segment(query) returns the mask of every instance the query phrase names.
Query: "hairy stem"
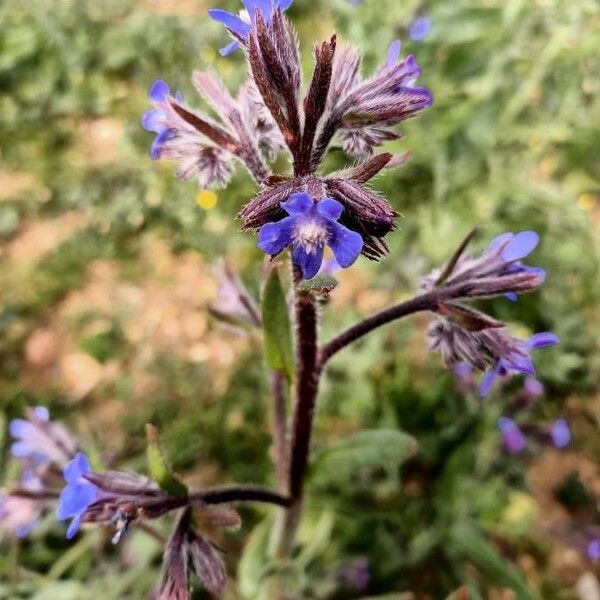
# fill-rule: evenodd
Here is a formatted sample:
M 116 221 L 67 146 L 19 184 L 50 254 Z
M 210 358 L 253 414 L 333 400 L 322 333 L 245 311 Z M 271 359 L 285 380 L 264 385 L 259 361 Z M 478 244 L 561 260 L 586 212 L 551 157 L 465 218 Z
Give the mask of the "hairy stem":
M 289 493 L 291 504 L 285 514 L 280 533 L 278 553 L 280 557 L 288 557 L 292 550 L 300 517 L 305 477 L 308 463 L 314 416 L 314 411 L 318 389 L 319 372 L 317 359 L 318 355 L 317 336 L 317 309 L 315 299 L 307 294 L 297 294 L 295 302 L 296 332 L 296 376 L 294 396 L 294 410 L 290 451 L 290 462 L 288 478 Z M 296 283 L 300 278 L 296 271 L 295 276 Z
M 282 506 L 289 506 L 291 502 L 290 498 L 270 489 L 257 486 L 233 486 L 229 487 L 216 488 L 190 494 L 187 499 L 190 505 L 199 504 L 217 504 L 240 501 L 246 501 L 267 503 Z

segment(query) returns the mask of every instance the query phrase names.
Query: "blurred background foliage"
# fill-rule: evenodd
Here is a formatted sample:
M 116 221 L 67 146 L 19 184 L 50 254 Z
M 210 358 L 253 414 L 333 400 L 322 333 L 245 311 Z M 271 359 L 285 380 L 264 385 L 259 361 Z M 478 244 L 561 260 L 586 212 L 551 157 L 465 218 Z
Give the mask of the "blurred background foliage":
M 403 215 L 388 258 L 378 264 L 360 263 L 340 276 L 340 284 L 323 310 L 323 337 L 390 302 L 411 295 L 423 273 L 442 262 L 473 225 L 482 227 L 482 241 L 504 230 L 536 229 L 543 237 L 534 259 L 550 273 L 542 291 L 515 304 L 495 300 L 491 310 L 521 333 L 553 329 L 562 343 L 536 357 L 547 392 L 532 414 L 543 423 L 563 413 L 571 420 L 576 440 L 567 452 L 533 452 L 527 457 L 507 457 L 500 450 L 496 421 L 521 383 L 513 382 L 483 403 L 473 394 L 458 394 L 451 375 L 425 349 L 426 316 L 390 326 L 337 357 L 327 374 L 319 407 L 315 455 L 358 431 L 378 429 L 342 460 L 329 454 L 315 462 L 301 550 L 294 565 L 294 584 L 306 598 L 443 598 L 464 583 L 474 598 L 594 599 L 581 591 L 593 572 L 582 551 L 582 529 L 597 519 L 600 400 L 600 310 L 600 10 L 596 0 L 431 0 L 367 0 L 355 6 L 343 0 L 296 0 L 289 14 L 299 30 L 307 71 L 311 64 L 311 45 L 332 32 L 364 49 L 367 69 L 381 62 L 392 39 L 402 37 L 405 53 L 414 53 L 423 71 L 421 82 L 434 91 L 434 107 L 402 128 L 405 138 L 390 147 L 413 152 L 409 163 L 374 182 Z M 251 235 L 242 235 L 233 216 L 255 191 L 251 180 L 240 171 L 227 189 L 212 196 L 174 178 L 171 165 L 149 160 L 150 137 L 139 125 L 149 83 L 163 77 L 193 104 L 192 69 L 215 69 L 232 88 L 245 78 L 243 57 L 220 58 L 216 50 L 225 42 L 222 30 L 207 18 L 203 0 L 1 0 L 0 9 L 0 391 L 4 418 L 20 415 L 26 405 L 45 404 L 113 464 L 143 469 L 144 422 L 159 426 L 172 464 L 194 487 L 230 481 L 272 483 L 267 387 L 258 340 L 223 328 L 206 314 L 218 288 L 211 267 L 225 255 L 256 294 L 259 290 L 262 258 Z M 90 530 L 68 545 L 52 514 L 29 541 L 6 540 L 0 563 L 0 598 L 145 598 L 159 574 L 161 547 L 136 531 L 115 551 L 100 530 Z M 255 596 L 270 574 L 266 558 L 270 512 L 248 508 L 241 531 L 217 542 L 226 549 L 231 576 L 230 599 Z M 402 430 L 415 437 L 420 450 L 401 466 L 386 451 L 388 430 Z M 432 19 L 432 32 L 423 42 L 410 42 L 405 30 L 420 11 Z M 332 170 L 348 161 L 339 150 L 329 159 Z M 4 479 L 10 482 L 11 466 L 5 452 Z M 237 10 L 236 0 L 226 0 L 222 7 Z

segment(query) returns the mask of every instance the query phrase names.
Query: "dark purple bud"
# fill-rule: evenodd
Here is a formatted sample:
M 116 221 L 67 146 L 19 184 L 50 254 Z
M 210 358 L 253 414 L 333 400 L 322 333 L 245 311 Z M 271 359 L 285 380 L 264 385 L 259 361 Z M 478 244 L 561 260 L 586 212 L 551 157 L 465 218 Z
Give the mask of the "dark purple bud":
M 189 550 L 191 557 L 194 570 L 202 584 L 210 593 L 216 596 L 220 596 L 224 591 L 227 581 L 224 564 L 219 552 L 210 542 L 199 536 L 192 534 L 189 541 Z
M 178 521 L 166 545 L 163 560 L 163 580 L 158 595 L 158 600 L 188 600 L 190 597 L 188 579 L 188 557 L 187 553 L 188 549 L 188 538 L 190 523 L 190 511 L 186 509 Z

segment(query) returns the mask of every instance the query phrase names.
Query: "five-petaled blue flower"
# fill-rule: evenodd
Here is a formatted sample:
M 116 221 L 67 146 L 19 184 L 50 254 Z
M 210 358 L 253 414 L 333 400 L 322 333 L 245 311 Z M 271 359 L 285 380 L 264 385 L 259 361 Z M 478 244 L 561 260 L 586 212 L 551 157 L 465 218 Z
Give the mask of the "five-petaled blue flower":
M 512 454 L 518 453 L 524 450 L 527 444 L 527 438 L 514 420 L 505 416 L 501 416 L 498 420 L 498 426 L 502 435 L 502 443 L 505 450 Z
M 553 422 L 550 427 L 549 432 L 550 437 L 553 444 L 556 448 L 561 449 L 565 448 L 571 442 L 571 430 L 568 421 L 564 418 L 559 418 Z
M 495 252 L 499 247 L 504 246 L 500 254 L 500 258 L 505 264 L 505 268 L 501 274 L 504 275 L 520 273 L 529 273 L 537 275 L 543 283 L 545 276 L 545 269 L 538 267 L 531 267 L 523 264 L 521 260 L 529 255 L 537 246 L 539 242 L 539 235 L 533 231 L 524 231 L 517 233 L 507 232 L 498 236 L 491 241 L 486 252 L 487 253 Z M 510 300 L 517 301 L 517 293 L 510 292 L 504 295 Z
M 221 9 L 210 9 L 208 12 L 210 17 L 217 22 L 221 23 L 233 36 L 241 40 L 245 40 L 249 34 L 256 17 L 256 11 L 260 12 L 267 25 L 270 25 L 272 9 L 277 8 L 283 12 L 291 6 L 293 0 L 243 0 L 245 11 L 241 11 L 239 16 Z M 234 52 L 240 45 L 238 41 L 233 41 L 219 51 L 221 55 L 226 56 Z
M 16 418 L 11 421 L 9 425 L 9 430 L 10 434 L 15 440 L 11 446 L 10 450 L 12 455 L 18 458 L 29 458 L 39 463 L 47 462 L 50 458 L 44 448 L 44 443 L 43 434 L 35 424 L 27 420 Z M 49 410 L 41 405 L 33 409 L 34 417 L 41 422 L 47 423 L 49 420 Z
M 535 334 L 528 340 L 519 345 L 519 350 L 512 353 L 507 357 L 502 358 L 484 374 L 480 386 L 480 390 L 481 396 L 486 396 L 490 391 L 494 381 L 499 376 L 503 376 L 513 373 L 525 373 L 531 375 L 535 375 L 535 369 L 530 356 L 530 351 L 555 345 L 559 343 L 559 339 L 554 333 L 548 332 L 543 332 Z
M 363 248 L 363 241 L 360 235 L 337 222 L 343 211 L 343 206 L 334 199 L 326 198 L 317 202 L 306 192 L 292 194 L 289 199 L 280 205 L 290 215 L 277 222 L 265 224 L 259 231 L 258 247 L 271 256 L 277 255 L 287 247 L 291 247 L 293 263 L 301 268 L 304 278 L 309 279 L 316 275 L 322 263 L 325 245 L 330 247 L 339 265 L 344 268 L 350 266 L 357 258 Z
M 66 534 L 67 539 L 71 539 L 80 528 L 83 516 L 87 508 L 99 499 L 100 491 L 97 487 L 86 479 L 84 475 L 92 471 L 88 458 L 79 451 L 75 456 L 66 466 L 63 472 L 64 477 L 67 483 L 61 492 L 57 512 L 58 520 L 72 519 Z
M 174 130 L 168 127 L 166 123 L 168 116 L 166 112 L 158 107 L 145 112 L 141 120 L 142 127 L 147 131 L 154 132 L 157 134 L 152 144 L 150 151 L 150 155 L 153 160 L 157 160 L 160 157 L 163 144 L 172 137 Z M 148 94 L 149 99 L 154 103 L 165 103 L 170 93 L 170 86 L 164 81 L 159 79 L 153 82 L 149 89 Z M 177 101 L 182 102 L 183 98 L 180 92 L 177 92 L 176 97 Z

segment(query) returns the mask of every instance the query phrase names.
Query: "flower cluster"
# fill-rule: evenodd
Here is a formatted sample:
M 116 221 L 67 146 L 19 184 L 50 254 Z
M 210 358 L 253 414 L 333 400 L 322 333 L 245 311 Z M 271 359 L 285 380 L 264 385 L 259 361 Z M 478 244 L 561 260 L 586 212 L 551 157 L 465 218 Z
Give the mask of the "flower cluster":
M 533 425 L 521 426 L 512 418 L 505 416 L 501 416 L 498 420 L 498 426 L 501 433 L 503 447 L 508 453 L 515 454 L 524 451 L 528 445 L 529 437 L 534 437 L 540 441 L 546 441 L 558 449 L 563 449 L 571 442 L 571 430 L 568 421 L 564 418 L 557 419 L 548 426 Z
M 18 537 L 25 537 L 38 527 L 41 518 L 51 507 L 58 494 L 57 488 L 62 484 L 55 470 L 62 468 L 70 459 L 76 451 L 77 443 L 72 433 L 61 423 L 50 420 L 49 410 L 42 406 L 27 409 L 25 419 L 13 419 L 9 424 L 9 432 L 13 439 L 10 449 L 12 456 L 20 462 L 20 476 L 17 485 L 13 488 L 0 494 L 0 529 Z
M 511 335 L 503 323 L 461 301 L 470 299 L 487 298 L 504 295 L 515 301 L 517 292 L 530 292 L 539 288 L 545 277 L 543 269 L 526 265 L 521 261 L 534 250 L 539 241 L 539 236 L 530 230 L 515 234 L 508 232 L 495 238 L 480 257 L 475 258 L 466 253 L 466 248 L 473 234 L 469 234 L 446 266 L 436 270 L 423 279 L 422 288 L 427 291 L 443 287 L 451 300 L 438 303 L 437 310 L 438 317 L 431 325 L 427 334 L 431 349 L 440 353 L 445 363 L 450 366 L 463 362 L 480 371 L 487 370 L 481 382 L 480 391 L 482 396 L 488 395 L 496 378 L 516 373 L 535 375 L 535 370 L 531 357 L 531 351 L 558 344 L 558 337 L 550 332 L 542 332 L 534 335 L 527 340 L 522 340 Z
M 245 229 L 259 230 L 259 246 L 271 256 L 290 246 L 293 261 L 307 279 L 319 270 L 325 245 L 331 245 L 342 267 L 353 263 L 359 253 L 371 259 L 378 259 L 388 251 L 384 238 L 394 227 L 397 213 L 385 199 L 367 187 L 366 183 L 384 168 L 399 165 L 406 156 L 393 157 L 389 152 L 373 157 L 375 147 L 400 136 L 393 127 L 431 105 L 432 96 L 428 89 L 414 86 L 420 71 L 412 55 L 400 60 L 400 42 L 393 42 L 389 48 L 386 61 L 371 77 L 363 79 L 359 72 L 361 54 L 353 47 L 339 47 L 335 36 L 319 45 L 315 52 L 316 63 L 305 99 L 301 98 L 302 79 L 296 35 L 283 13 L 291 4 L 291 0 L 244 0 L 244 11 L 238 15 L 219 9 L 209 10 L 210 16 L 225 27 L 234 40 L 221 51 L 226 55 L 243 46 L 249 65 L 249 77 L 236 99 L 232 98 L 214 74 L 194 72 L 193 83 L 217 118 L 213 119 L 203 112 L 189 108 L 179 94 L 172 96 L 168 85 L 160 79 L 148 91 L 153 107 L 142 119 L 143 127 L 157 134 L 150 151 L 153 158 L 165 157 L 179 161 L 178 175 L 186 179 L 195 178 L 202 187 L 224 185 L 231 177 L 233 160 L 241 161 L 261 186 L 257 196 L 239 211 Z M 325 176 L 316 175 L 330 143 L 337 139 L 348 153 L 363 162 L 347 170 Z M 267 162 L 282 148 L 288 148 L 294 169 L 291 175 L 272 175 Z M 311 198 L 304 215 L 290 214 L 298 193 Z

